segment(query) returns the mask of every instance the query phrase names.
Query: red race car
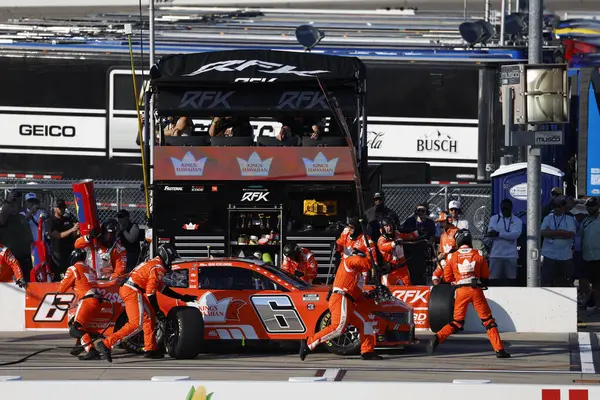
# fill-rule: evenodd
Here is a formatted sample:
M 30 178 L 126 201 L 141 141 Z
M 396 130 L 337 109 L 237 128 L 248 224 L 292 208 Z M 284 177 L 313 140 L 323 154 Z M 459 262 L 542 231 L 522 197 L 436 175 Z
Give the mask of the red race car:
M 167 318 L 167 323 L 159 332 L 159 341 L 172 358 L 191 359 L 212 346 L 208 341 L 298 341 L 326 327 L 330 322 L 327 297 L 330 286 L 312 286 L 261 260 L 225 258 L 176 262 L 165 278 L 167 285 L 177 291 L 198 296 L 198 302 L 184 303 L 159 294 L 159 303 Z M 359 308 L 366 307 L 375 330 L 378 347 L 391 347 L 415 343 L 415 327 L 412 308 L 387 292 L 365 302 L 357 303 Z M 118 285 L 107 283 L 101 290 L 106 303 L 90 328 L 98 335 L 111 333 L 113 323 L 118 328 L 124 324 L 127 318 L 118 291 Z M 359 333 L 350 325 L 343 335 L 325 344 L 326 350 L 339 355 L 360 353 Z M 52 304 L 65 306 L 75 298 L 72 294 L 47 293 L 44 300 L 31 318 L 37 322 L 49 322 L 46 317 Z M 143 344 L 142 336 L 131 339 L 123 346 L 130 350 L 138 350 Z M 52 314 L 56 323 L 61 312 Z M 49 327 L 47 323 L 39 327 Z

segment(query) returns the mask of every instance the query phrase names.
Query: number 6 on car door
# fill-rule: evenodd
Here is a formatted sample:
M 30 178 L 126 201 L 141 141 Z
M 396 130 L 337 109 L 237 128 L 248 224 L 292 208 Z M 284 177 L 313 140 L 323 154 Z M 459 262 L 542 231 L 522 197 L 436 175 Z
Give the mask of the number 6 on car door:
M 269 333 L 302 333 L 306 332 L 306 328 L 289 296 L 285 295 L 252 295 L 250 300 L 260 319 L 265 329 Z

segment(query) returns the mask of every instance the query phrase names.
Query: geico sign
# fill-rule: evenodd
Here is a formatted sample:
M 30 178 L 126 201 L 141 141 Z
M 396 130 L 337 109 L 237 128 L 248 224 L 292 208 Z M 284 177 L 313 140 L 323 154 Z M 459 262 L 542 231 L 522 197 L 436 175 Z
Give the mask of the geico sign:
M 19 126 L 19 134 L 23 136 L 40 136 L 63 137 L 74 137 L 76 134 L 76 128 L 73 126 L 44 125 L 30 125 L 24 124 Z
M 429 289 L 425 289 L 421 290 L 397 290 L 393 292 L 393 296 L 406 303 L 410 304 L 420 302 L 427 304 L 428 302 L 426 297 L 430 291 Z

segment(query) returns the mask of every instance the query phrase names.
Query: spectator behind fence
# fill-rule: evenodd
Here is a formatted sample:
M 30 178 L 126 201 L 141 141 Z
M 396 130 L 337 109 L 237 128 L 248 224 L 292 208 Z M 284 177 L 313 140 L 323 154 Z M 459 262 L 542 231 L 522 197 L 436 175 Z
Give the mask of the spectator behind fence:
M 120 242 L 127 251 L 127 262 L 126 271 L 129 272 L 137 266 L 137 262 L 140 252 L 140 230 L 138 225 L 130 220 L 130 213 L 126 210 L 122 209 L 117 214 L 117 219 L 120 226 L 119 237 Z
M 385 206 L 385 201 L 383 194 L 378 192 L 373 195 L 373 201 L 374 205 L 365 211 L 367 222 L 367 228 L 369 237 L 376 243 L 381 233 L 380 230 L 380 221 L 387 217 L 392 219 L 395 227 L 400 227 L 399 217 L 395 211 Z
M 25 196 L 25 208 L 19 213 L 27 219 L 33 238 L 34 242 L 38 240 L 38 225 L 40 218 L 44 213 L 40 207 L 40 203 L 35 193 L 27 193 Z
M 522 221 L 513 214 L 513 202 L 509 199 L 504 199 L 501 203 L 501 213 L 491 217 L 489 222 L 488 229 L 484 243 L 489 250 L 490 266 L 490 284 L 499 286 L 510 285 L 514 285 L 517 278 L 517 268 L 518 256 L 517 241 L 522 232 Z
M 577 230 L 574 240 L 573 251 L 573 279 L 577 279 L 579 282 L 579 292 L 578 294 L 580 306 L 585 307 L 589 299 L 591 293 L 587 274 L 583 266 L 582 253 L 582 239 L 581 241 L 582 223 L 589 214 L 583 204 L 576 204 L 569 212 L 574 216 Z
M 18 261 L 26 281 L 28 281 L 32 267 L 31 253 L 33 244 L 33 236 L 27 218 L 19 213 L 21 200 L 21 194 L 12 190 L 7 196 L 0 210 L 0 243 L 10 249 L 14 256 Z
M 71 253 L 74 249 L 75 240 L 79 235 L 79 225 L 70 213 L 67 213 L 66 202 L 62 199 L 56 199 L 53 205 L 53 214 L 49 220 L 49 227 L 46 231 L 50 232 L 51 242 L 51 252 L 55 281 L 59 281 L 63 279 L 66 272 L 69 266 L 69 261 Z
M 425 245 L 413 245 L 404 247 L 404 253 L 408 263 L 409 272 L 412 285 L 424 285 L 428 284 L 427 280 L 433 271 L 427 271 L 428 253 Z M 401 231 L 404 232 L 418 231 L 420 235 L 425 235 L 431 246 L 435 243 L 436 226 L 434 221 L 428 217 L 429 211 L 427 203 L 422 203 L 416 206 L 414 215 L 408 218 L 402 226 Z
M 554 201 L 558 196 L 562 196 L 563 192 L 562 188 L 558 187 L 556 187 L 551 190 L 551 196 L 547 204 L 543 207 L 541 215 L 542 219 L 543 220 L 546 216 L 550 214 L 554 208 Z
M 572 285 L 573 267 L 572 251 L 573 239 L 577 231 L 575 220 L 573 216 L 565 214 L 569 211 L 567 199 L 563 196 L 559 196 L 554 199 L 554 210 L 548 215 L 544 219 L 541 226 L 541 236 L 544 238 L 541 251 L 543 257 L 541 274 L 542 276 L 542 286 L 551 286 L 566 287 Z
M 456 227 L 460 229 L 464 229 L 469 230 L 469 224 L 467 220 L 461 218 L 462 213 L 461 204 L 460 200 L 451 200 L 448 205 L 449 213 L 453 219 L 453 223 Z
M 593 197 L 587 200 L 585 204 L 587 210 L 589 214 L 582 223 L 582 256 L 584 265 L 589 281 L 592 286 L 592 291 L 596 305 L 594 313 L 598 313 L 600 310 L 600 220 L 598 217 L 600 208 L 600 202 L 597 198 Z

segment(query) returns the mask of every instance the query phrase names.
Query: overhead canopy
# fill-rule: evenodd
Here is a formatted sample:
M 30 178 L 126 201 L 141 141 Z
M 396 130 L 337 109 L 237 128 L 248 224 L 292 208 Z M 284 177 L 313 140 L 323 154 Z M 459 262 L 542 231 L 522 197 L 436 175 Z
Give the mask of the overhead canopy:
M 366 66 L 357 58 L 307 53 L 264 50 L 234 50 L 165 56 L 151 68 L 152 85 L 158 90 L 158 111 L 163 115 L 185 115 L 192 116 L 242 114 L 257 116 L 273 116 L 285 114 L 329 114 L 327 103 L 318 84 L 317 76 L 326 89 L 334 94 L 342 110 L 350 115 L 356 113 L 357 97 L 366 77 Z

